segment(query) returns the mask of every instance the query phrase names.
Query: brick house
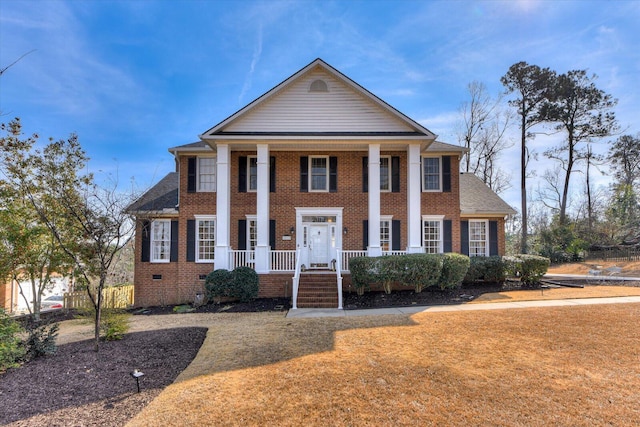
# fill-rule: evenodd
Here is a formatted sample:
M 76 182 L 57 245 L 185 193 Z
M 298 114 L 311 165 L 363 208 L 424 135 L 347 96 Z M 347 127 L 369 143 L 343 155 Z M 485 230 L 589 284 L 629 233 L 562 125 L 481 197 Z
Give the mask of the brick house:
M 475 176 L 459 173 L 459 162 L 465 148 L 436 141 L 436 135 L 356 83 L 318 58 L 269 91 L 198 137 L 200 141 L 168 149 L 176 160 L 176 168 L 128 208 L 136 217 L 135 302 L 139 307 L 190 302 L 202 290 L 205 276 L 214 269 L 251 266 L 260 276 L 260 297 L 293 296 L 293 306 L 342 306 L 342 290 L 350 286 L 348 263 L 353 256 L 425 252 L 458 252 L 475 256 L 503 255 L 505 249 L 504 218 L 515 212 Z

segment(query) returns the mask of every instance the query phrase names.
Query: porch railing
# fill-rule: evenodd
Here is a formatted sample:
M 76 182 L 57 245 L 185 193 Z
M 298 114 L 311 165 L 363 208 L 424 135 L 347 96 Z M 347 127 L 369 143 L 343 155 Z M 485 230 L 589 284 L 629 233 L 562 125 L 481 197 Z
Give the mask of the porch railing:
M 246 267 L 255 268 L 255 251 L 251 250 L 229 250 L 229 270 L 232 270 L 238 267 Z
M 296 260 L 297 258 L 295 250 L 271 250 L 271 260 L 270 271 L 295 271 Z
M 349 271 L 349 260 L 356 257 L 362 257 L 367 255 L 367 250 L 344 250 L 340 251 L 341 265 L 343 271 Z
M 300 249 L 297 249 L 295 257 L 295 262 L 294 275 L 292 279 L 292 309 L 297 309 L 297 299 L 299 283 L 300 274 L 301 266 L 301 262 Z

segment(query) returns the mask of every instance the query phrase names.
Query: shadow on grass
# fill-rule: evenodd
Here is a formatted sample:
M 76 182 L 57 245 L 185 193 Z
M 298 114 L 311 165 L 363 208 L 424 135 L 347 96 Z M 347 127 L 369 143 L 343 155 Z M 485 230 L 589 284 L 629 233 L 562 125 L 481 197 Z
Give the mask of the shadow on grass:
M 82 425 L 99 423 L 103 425 L 121 425 L 143 408 L 144 403 L 126 405 L 132 413 L 124 413 L 116 406 L 123 405 L 128 400 L 144 400 L 144 394 L 152 390 L 162 389 L 173 382 L 180 372 L 186 368 L 196 355 L 205 337 L 207 329 L 190 327 L 131 333 L 119 341 L 103 342 L 98 353 L 93 351 L 93 339 L 61 345 L 55 355 L 34 360 L 16 369 L 11 369 L 0 376 L 0 399 L 3 408 L 0 412 L 0 425 L 59 410 L 73 411 L 84 406 L 99 403 L 100 418 L 92 420 L 74 418 L 72 413 L 69 421 Z M 146 374 L 139 382 L 143 393 L 137 394 L 135 381 L 129 373 L 138 368 Z M 56 423 L 66 424 L 55 416 Z M 108 415 L 113 411 L 113 418 Z M 123 420 L 116 422 L 123 415 Z

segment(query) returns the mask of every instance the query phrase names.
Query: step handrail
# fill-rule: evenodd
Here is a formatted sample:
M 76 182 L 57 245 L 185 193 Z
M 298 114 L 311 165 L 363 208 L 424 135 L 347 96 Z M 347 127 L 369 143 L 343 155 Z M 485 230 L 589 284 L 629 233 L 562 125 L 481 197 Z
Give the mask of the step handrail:
M 342 279 L 343 281 L 342 272 L 342 268 L 341 263 L 342 255 L 341 250 L 337 250 L 337 254 L 335 266 L 337 279 L 338 304 L 338 309 L 341 310 L 343 309 L 342 286 Z
M 301 266 L 301 257 L 300 255 L 301 251 L 299 247 L 296 251 L 296 260 L 294 274 L 292 281 L 292 310 L 297 310 L 297 300 L 299 283 Z

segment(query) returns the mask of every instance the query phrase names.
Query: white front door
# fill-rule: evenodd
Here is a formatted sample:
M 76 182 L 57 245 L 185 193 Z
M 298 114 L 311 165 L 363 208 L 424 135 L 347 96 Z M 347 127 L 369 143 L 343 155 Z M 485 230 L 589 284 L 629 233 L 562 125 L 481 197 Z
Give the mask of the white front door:
M 309 226 L 309 260 L 311 268 L 318 267 L 327 267 L 329 263 L 329 243 L 328 232 L 329 228 L 327 224 L 313 224 Z

